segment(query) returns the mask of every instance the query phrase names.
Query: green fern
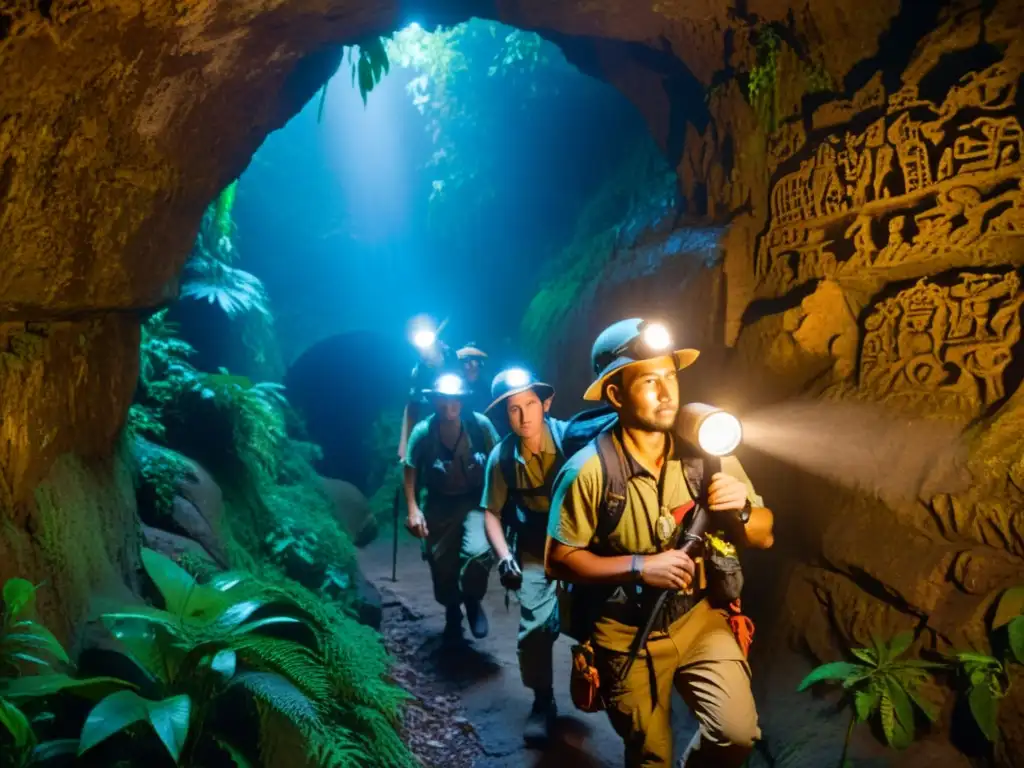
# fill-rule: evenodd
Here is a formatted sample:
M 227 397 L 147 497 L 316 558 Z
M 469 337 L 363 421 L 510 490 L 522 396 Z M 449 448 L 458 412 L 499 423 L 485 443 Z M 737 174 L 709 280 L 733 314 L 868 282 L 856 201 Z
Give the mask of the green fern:
M 776 31 L 769 26 L 764 26 L 756 33 L 756 42 L 757 64 L 750 70 L 747 88 L 748 101 L 754 109 L 762 128 L 768 133 L 773 133 L 777 128 L 779 108 L 778 103 L 778 57 L 781 41 Z
M 877 715 L 887 742 L 892 748 L 903 749 L 910 745 L 915 733 L 914 708 L 934 722 L 936 714 L 930 702 L 920 695 L 919 687 L 931 677 L 928 670 L 942 668 L 942 664 L 924 661 L 899 659 L 909 648 L 913 640 L 913 633 L 898 634 L 888 643 L 875 639 L 872 648 L 850 649 L 859 662 L 834 662 L 825 664 L 815 669 L 800 683 L 798 690 L 803 691 L 820 682 L 838 682 L 842 684 L 846 698 L 852 701 L 853 709 L 839 764 L 840 768 L 845 765 L 850 740 L 855 724 L 868 721 L 872 715 Z

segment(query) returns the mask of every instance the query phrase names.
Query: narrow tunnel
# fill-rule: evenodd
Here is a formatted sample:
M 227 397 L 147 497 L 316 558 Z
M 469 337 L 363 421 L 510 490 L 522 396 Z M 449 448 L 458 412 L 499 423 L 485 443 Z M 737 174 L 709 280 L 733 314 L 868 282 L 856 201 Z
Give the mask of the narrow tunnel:
M 485 410 L 492 376 L 510 365 L 534 370 L 557 390 L 550 414 L 565 419 L 589 406 L 581 397 L 595 376 L 590 347 L 604 327 L 627 316 L 660 321 L 701 357 L 677 377 L 681 402 L 712 403 L 739 415 L 745 440 L 737 452 L 758 503 L 775 515 L 767 551 L 741 547 L 744 601 L 731 604 L 756 630 L 736 618 L 728 627 L 750 668 L 757 723 L 730 700 L 738 740 L 756 741 L 744 766 L 1018 765 L 1024 742 L 1024 600 L 1021 282 L 1024 251 L 1023 7 L 1012 0 L 933 3 L 925 14 L 912 2 L 629 4 L 608 2 L 366 4 L 285 0 L 246 5 L 156 0 L 139 7 L 102 1 L 89 5 L 55 2 L 0 10 L 0 480 L 0 763 L 236 765 L 621 765 L 624 744 L 604 712 L 585 713 L 570 683 L 573 639 L 554 633 L 552 702 L 541 744 L 526 738 L 537 688 L 520 683 L 520 595 L 505 594 L 495 568 L 482 603 L 455 605 L 472 636 L 450 655 L 430 551 L 408 533 L 394 448 L 416 358 L 407 327 L 414 315 L 450 320 L 442 338 L 454 348 L 471 342 L 488 353 L 472 410 Z M 654 748 L 678 759 L 698 727 L 688 700 L 665 689 L 672 722 L 645 728 Z M 490 414 L 502 437 L 512 428 L 502 406 Z

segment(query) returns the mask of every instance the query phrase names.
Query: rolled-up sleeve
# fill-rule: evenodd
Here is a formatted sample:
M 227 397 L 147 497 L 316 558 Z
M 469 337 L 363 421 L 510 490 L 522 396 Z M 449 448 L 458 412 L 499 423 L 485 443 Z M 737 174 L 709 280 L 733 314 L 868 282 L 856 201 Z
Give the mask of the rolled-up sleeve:
M 481 504 L 483 508 L 490 511 L 499 517 L 508 499 L 508 488 L 500 464 L 500 444 L 493 448 L 488 458 L 485 474 L 485 484 Z
M 564 467 L 557 480 L 549 510 L 548 535 L 553 539 L 569 547 L 582 548 L 589 546 L 596 532 L 602 483 L 600 461 L 591 451 L 589 456 L 582 450 Z

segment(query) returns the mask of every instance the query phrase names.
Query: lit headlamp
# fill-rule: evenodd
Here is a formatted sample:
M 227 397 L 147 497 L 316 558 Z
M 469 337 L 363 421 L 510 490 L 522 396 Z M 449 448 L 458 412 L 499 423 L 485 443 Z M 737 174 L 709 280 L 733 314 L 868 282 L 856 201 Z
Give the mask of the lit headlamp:
M 713 406 L 701 403 L 690 403 L 680 408 L 676 429 L 682 438 L 708 454 L 721 457 L 732 454 L 742 441 L 742 426 L 738 418 L 727 412 Z
M 636 360 L 648 359 L 669 353 L 672 348 L 673 341 L 671 335 L 665 325 L 657 322 L 643 321 L 639 327 L 639 333 L 628 341 L 612 351 L 609 357 L 613 359 L 622 356 L 627 356 Z
M 412 338 L 412 342 L 419 350 L 425 350 L 433 346 L 437 340 L 436 332 L 429 329 L 424 328 L 414 331 Z
M 452 396 L 457 396 L 463 394 L 464 387 L 462 378 L 456 374 L 447 373 L 440 376 L 435 383 L 434 391 L 439 395 Z
M 504 378 L 507 385 L 510 389 L 514 389 L 527 386 L 531 379 L 530 374 L 525 370 L 521 368 L 509 368 L 504 373 Z

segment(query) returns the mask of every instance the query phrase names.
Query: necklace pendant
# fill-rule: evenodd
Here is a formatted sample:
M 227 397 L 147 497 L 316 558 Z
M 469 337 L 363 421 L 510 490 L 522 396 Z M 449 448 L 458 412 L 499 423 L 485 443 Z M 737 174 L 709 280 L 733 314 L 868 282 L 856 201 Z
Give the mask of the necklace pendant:
M 667 544 L 670 540 L 674 531 L 674 519 L 668 516 L 660 516 L 657 521 L 656 528 L 659 540 L 662 545 Z

